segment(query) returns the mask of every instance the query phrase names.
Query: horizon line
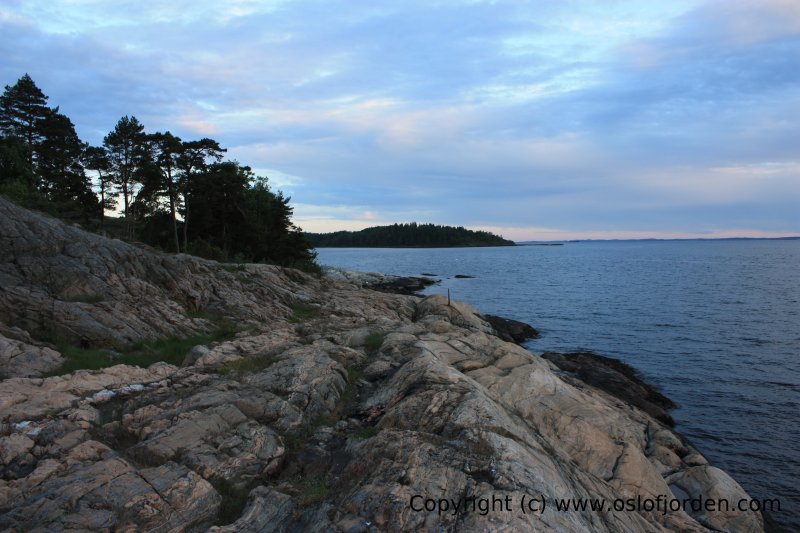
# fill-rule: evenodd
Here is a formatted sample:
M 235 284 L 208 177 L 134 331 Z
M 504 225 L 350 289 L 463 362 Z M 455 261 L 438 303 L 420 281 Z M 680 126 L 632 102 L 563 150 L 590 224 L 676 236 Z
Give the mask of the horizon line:
M 718 241 L 727 240 L 800 240 L 800 235 L 793 235 L 791 236 L 780 236 L 776 237 L 758 236 L 743 236 L 721 237 L 651 237 L 629 238 L 583 238 L 556 240 L 514 240 L 515 244 L 555 243 L 584 242 L 588 241 L 597 242 L 630 241 L 684 241 L 701 240 L 705 241 L 712 240 Z

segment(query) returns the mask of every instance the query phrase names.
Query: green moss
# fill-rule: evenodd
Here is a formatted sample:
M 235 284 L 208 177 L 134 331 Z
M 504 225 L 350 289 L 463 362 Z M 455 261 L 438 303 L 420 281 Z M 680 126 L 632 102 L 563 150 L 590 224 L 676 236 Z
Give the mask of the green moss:
M 196 345 L 206 344 L 217 341 L 230 340 L 238 331 L 234 322 L 228 319 L 223 319 L 216 322 L 217 327 L 212 333 L 187 337 L 172 337 L 134 343 L 123 348 L 116 352 L 104 349 L 79 347 L 58 339 L 52 341 L 64 357 L 65 361 L 60 368 L 45 375 L 48 376 L 61 375 L 83 369 L 100 369 L 119 364 L 126 364 L 145 368 L 156 362 L 165 362 L 179 366 L 190 349 Z
M 292 313 L 288 319 L 289 323 L 297 323 L 319 316 L 319 309 L 317 308 L 301 302 L 298 302 L 292 305 Z
M 68 345 L 64 346 L 57 342 L 56 345 L 64 357 L 65 361 L 60 368 L 45 374 L 45 376 L 60 375 L 72 372 L 79 369 L 98 369 L 103 368 L 117 364 L 115 359 L 109 350 L 99 349 L 86 349 Z
M 300 477 L 297 481 L 296 485 L 299 491 L 297 497 L 299 507 L 306 507 L 320 502 L 326 499 L 329 493 L 329 489 L 325 479 L 317 476 Z
M 231 338 L 237 333 L 241 331 L 240 326 L 235 322 L 218 311 L 214 310 L 201 310 L 199 311 L 191 311 L 187 312 L 187 317 L 195 319 L 203 319 L 213 323 L 215 326 L 214 335 L 223 338 Z
M 221 264 L 222 268 L 228 272 L 241 272 L 246 271 L 246 267 L 245 264 Z
M 258 372 L 267 368 L 279 360 L 270 354 L 237 360 L 227 364 L 219 370 L 219 373 L 224 375 L 243 374 Z
M 385 338 L 385 334 L 380 332 L 372 332 L 366 337 L 365 342 L 365 346 L 366 350 L 370 352 L 374 352 L 378 350 L 382 345 Z

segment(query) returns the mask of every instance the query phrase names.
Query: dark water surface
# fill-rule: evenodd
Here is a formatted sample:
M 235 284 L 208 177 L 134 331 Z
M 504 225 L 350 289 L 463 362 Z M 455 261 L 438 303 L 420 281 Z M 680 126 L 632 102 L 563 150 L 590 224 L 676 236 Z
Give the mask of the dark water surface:
M 636 241 L 568 243 L 557 247 L 414 249 L 319 249 L 319 263 L 351 269 L 405 275 L 436 274 L 443 282 L 428 289 L 429 294 L 450 290 L 453 298 L 473 304 L 478 310 L 531 323 L 543 336 L 526 346 L 534 352 L 588 349 L 626 361 L 680 405 L 672 414 L 679 430 L 717 466 L 727 471 L 755 498 L 780 498 L 783 511 L 772 516 L 790 531 L 800 531 L 800 245 L 800 240 L 734 240 L 730 241 Z M 453 279 L 456 274 L 473 275 L 475 279 Z

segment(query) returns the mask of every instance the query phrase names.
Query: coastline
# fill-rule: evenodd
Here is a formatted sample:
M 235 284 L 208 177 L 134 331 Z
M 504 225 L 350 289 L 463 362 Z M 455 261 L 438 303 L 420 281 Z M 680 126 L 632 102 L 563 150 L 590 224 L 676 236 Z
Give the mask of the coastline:
M 542 338 L 524 345 L 536 353 L 551 351 L 565 353 L 590 350 L 626 361 L 679 405 L 672 413 L 679 431 L 715 465 L 729 472 L 754 497 L 777 502 L 771 514 L 776 531 L 795 531 L 798 524 L 795 449 L 797 429 L 791 383 L 796 382 L 797 341 L 791 334 L 798 322 L 791 302 L 797 299 L 797 275 L 790 270 L 800 251 L 792 241 L 762 240 L 741 242 L 584 243 L 558 249 L 557 253 L 540 254 L 533 248 L 455 252 L 393 253 L 370 250 L 320 253 L 320 262 L 348 268 L 416 275 L 428 271 L 441 275 L 441 286 L 428 287 L 423 294 L 447 293 L 484 311 L 521 319 L 542 328 Z M 453 280 L 456 272 L 475 274 L 476 280 Z
M 231 266 L 184 256 L 168 256 L 83 232 L 0 201 L 0 238 L 10 246 L 0 266 L 10 289 L 0 295 L 0 320 L 10 327 L 1 334 L 30 360 L 52 348 L 37 339 L 45 326 L 96 346 L 118 346 L 135 334 L 151 338 L 211 329 L 216 311 L 241 327 L 235 338 L 194 347 L 179 366 L 160 362 L 145 368 L 123 365 L 47 378 L 17 376 L 0 381 L 1 447 L 0 526 L 11 528 L 171 527 L 225 531 L 302 528 L 340 531 L 456 528 L 467 531 L 506 528 L 521 531 L 761 531 L 764 525 L 759 513 L 659 509 L 675 499 L 675 489 L 688 501 L 750 501 L 740 486 L 657 419 L 613 396 L 573 378 L 552 363 L 497 335 L 497 330 L 470 306 L 438 295 L 423 298 L 365 290 L 351 283 L 266 265 Z M 602 512 L 555 510 L 556 502 L 591 501 L 611 506 Z M 500 502 L 484 514 L 482 504 Z

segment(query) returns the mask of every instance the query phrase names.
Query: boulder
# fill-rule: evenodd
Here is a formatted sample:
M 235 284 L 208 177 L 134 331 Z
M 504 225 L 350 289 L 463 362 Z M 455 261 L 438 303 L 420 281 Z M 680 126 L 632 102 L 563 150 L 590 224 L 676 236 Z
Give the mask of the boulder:
M 521 345 L 526 340 L 538 338 L 540 335 L 534 328 L 526 323 L 489 314 L 484 314 L 483 317 L 494 328 L 497 335 L 502 339 L 509 342 L 514 342 Z

